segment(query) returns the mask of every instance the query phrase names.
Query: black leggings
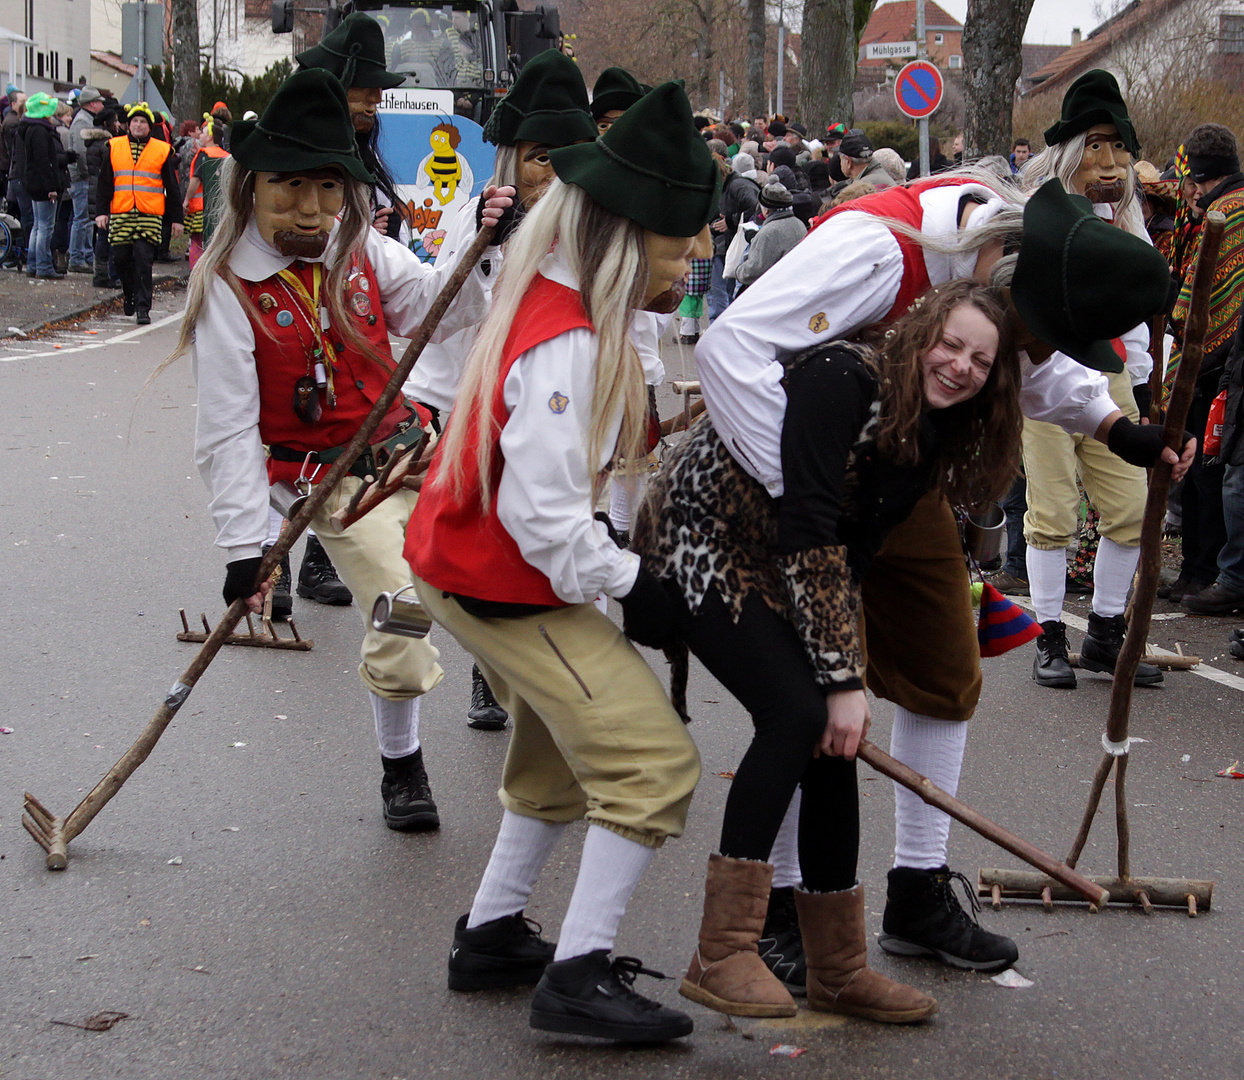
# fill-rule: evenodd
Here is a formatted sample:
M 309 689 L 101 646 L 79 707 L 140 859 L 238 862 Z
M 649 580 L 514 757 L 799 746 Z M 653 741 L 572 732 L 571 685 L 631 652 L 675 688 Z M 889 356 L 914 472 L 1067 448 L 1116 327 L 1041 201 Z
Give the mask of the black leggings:
M 859 806 L 855 764 L 840 757 L 812 756 L 826 726 L 826 699 L 794 627 L 753 594 L 744 602 L 742 616 L 736 625 L 717 591 L 711 589 L 696 615 L 687 615 L 681 630 L 692 652 L 751 714 L 756 733 L 737 770 L 726 803 L 720 845 L 722 855 L 767 862 L 783 818 L 797 786 L 803 789 L 799 826 L 799 855 L 805 888 L 814 891 L 838 891 L 855 885 L 859 840 Z

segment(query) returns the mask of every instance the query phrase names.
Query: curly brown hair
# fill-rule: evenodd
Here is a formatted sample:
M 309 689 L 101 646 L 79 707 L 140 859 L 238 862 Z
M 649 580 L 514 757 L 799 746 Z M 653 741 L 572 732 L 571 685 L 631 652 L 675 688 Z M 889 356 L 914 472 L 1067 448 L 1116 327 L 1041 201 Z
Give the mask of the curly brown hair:
M 881 405 L 877 448 L 897 464 L 911 465 L 919 461 L 918 427 L 926 407 L 922 357 L 939 343 L 951 310 L 966 302 L 979 310 L 997 328 L 999 341 L 996 358 L 980 391 L 970 399 L 939 411 L 940 436 L 934 478 L 953 505 L 975 507 L 1005 494 L 1019 470 L 1022 415 L 1019 405 L 1020 370 L 1009 310 L 997 290 L 960 279 L 934 288 L 919 297 L 908 311 L 890 326 L 875 346 Z

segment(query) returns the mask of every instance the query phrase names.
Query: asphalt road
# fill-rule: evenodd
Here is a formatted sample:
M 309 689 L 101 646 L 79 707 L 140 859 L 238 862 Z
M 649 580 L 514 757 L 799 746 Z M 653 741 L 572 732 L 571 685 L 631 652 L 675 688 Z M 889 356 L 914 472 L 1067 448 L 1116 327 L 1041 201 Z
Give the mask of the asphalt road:
M 1238 1077 L 1244 1053 L 1241 993 L 1244 782 L 1214 777 L 1244 752 L 1244 666 L 1225 656 L 1228 620 L 1174 618 L 1154 623 L 1153 644 L 1198 653 L 1228 678 L 1169 673 L 1165 688 L 1135 694 L 1129 794 L 1135 874 L 1217 880 L 1213 911 L 1192 921 L 1182 914 L 1009 905 L 985 922 L 1018 940 L 1027 989 L 1002 988 L 985 977 L 870 952 L 875 967 L 936 994 L 942 1009 L 930 1023 L 907 1030 L 802 1012 L 793 1021 L 731 1023 L 678 997 L 676 981 L 641 986 L 695 1016 L 695 1035 L 675 1045 L 638 1051 L 531 1032 L 523 993 L 456 996 L 444 988 L 452 921 L 467 908 L 500 818 L 495 789 L 508 737 L 465 728 L 470 659 L 440 633 L 445 680 L 423 705 L 425 749 L 444 824 L 437 835 L 397 835 L 379 820 L 379 765 L 368 704 L 356 678 L 359 613 L 296 601 L 295 621 L 316 648 L 308 654 L 225 648 L 145 764 L 71 848 L 68 870 L 51 874 L 19 823 L 24 790 L 65 815 L 135 739 L 194 652 L 174 639 L 178 607 L 219 617 L 222 569 L 192 457 L 193 393 L 188 362 L 180 361 L 140 395 L 144 381 L 174 342 L 174 297 L 161 297 L 149 333 L 114 315 L 44 340 L 0 344 L 4 488 L 0 495 L 0 544 L 4 551 L 0 726 L 0 817 L 0 1077 L 22 1080 L 412 1079 L 443 1075 L 551 1080 L 556 1077 L 1012 1077 Z M 1030 681 L 1028 648 L 989 662 L 960 794 L 971 805 L 1058 856 L 1066 854 L 1098 759 L 1111 683 L 1087 674 L 1076 692 L 1041 690 Z M 660 852 L 623 922 L 618 950 L 678 977 L 694 947 L 706 855 L 713 849 L 728 778 L 747 740 L 746 718 L 715 682 L 694 666 L 689 697 L 705 768 L 686 836 Z M 892 840 L 890 783 L 861 768 L 864 820 L 861 869 L 872 933 L 878 931 Z M 580 833 L 556 853 L 528 911 L 554 935 L 574 880 Z M 952 864 L 974 879 L 977 867 L 1021 865 L 965 828 L 952 832 Z M 1113 792 L 1109 789 L 1081 868 L 1100 874 L 1114 870 Z M 108 1032 L 69 1027 L 107 1009 L 129 1015 Z M 890 709 L 877 702 L 873 740 L 887 746 Z M 777 1043 L 807 1050 L 795 1059 L 770 1054 Z M 685 373 L 675 345 L 670 348 L 670 378 Z

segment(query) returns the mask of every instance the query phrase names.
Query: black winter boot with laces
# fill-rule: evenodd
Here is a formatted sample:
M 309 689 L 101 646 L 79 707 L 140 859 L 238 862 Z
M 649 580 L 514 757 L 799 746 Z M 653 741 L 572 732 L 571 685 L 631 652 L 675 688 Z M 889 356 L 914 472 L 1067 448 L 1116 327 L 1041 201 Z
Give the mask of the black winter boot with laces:
M 1090 611 L 1088 622 L 1088 632 L 1082 646 L 1080 665 L 1084 670 L 1114 673 L 1119 653 L 1128 627 L 1123 614 L 1107 617 Z M 1164 674 L 1155 665 L 1139 662 L 1132 683 L 1136 686 L 1154 686 L 1164 683 Z
M 1070 665 L 1065 624 L 1055 619 L 1040 623 L 1042 635 L 1035 640 L 1036 655 L 1034 659 L 1032 676 L 1039 686 L 1072 689 L 1076 688 L 1076 676 Z
M 508 718 L 508 713 L 497 701 L 488 684 L 477 665 L 472 665 L 472 686 L 470 704 L 468 712 L 468 727 L 478 730 L 499 731 L 505 728 Z
M 300 597 L 328 605 L 349 605 L 352 601 L 352 595 L 349 589 L 340 579 L 328 555 L 317 536 L 310 536 L 307 541 L 304 557 L 300 566 L 297 593 Z
M 279 565 L 279 570 L 273 579 L 272 598 L 272 611 L 271 616 L 273 620 L 283 622 L 288 620 L 292 612 L 291 573 L 288 552 L 282 559 Z M 266 555 L 272 545 L 263 545 L 262 554 Z
M 794 895 L 794 887 L 771 888 L 763 932 L 757 943 L 760 957 L 793 996 L 806 997 L 807 966 Z
M 1018 957 L 1017 947 L 1010 938 L 984 930 L 978 923 L 975 914 L 981 908 L 965 876 L 943 866 L 934 870 L 924 870 L 902 867 L 891 869 L 888 874 L 887 901 L 879 944 L 888 953 L 899 956 L 933 956 L 956 968 L 979 971 L 999 971 L 1012 965 Z M 972 912 L 965 912 L 951 887 L 954 880 L 962 882 Z
M 633 990 L 632 985 L 637 973 L 663 979 L 668 976 L 645 968 L 634 957 L 620 957 L 611 960 L 607 950 L 601 949 L 573 958 L 552 963 L 546 968 L 533 997 L 529 1025 L 537 1029 L 632 1043 L 660 1042 L 689 1035 L 693 1029 L 691 1017 L 644 997 Z
M 448 963 L 448 986 L 450 990 L 465 992 L 535 985 L 554 956 L 555 945 L 542 939 L 540 925 L 529 919 L 521 912 L 491 920 L 471 929 L 467 928 L 468 915 L 461 916 L 457 923 Z
M 399 758 L 382 757 L 384 772 L 381 788 L 385 823 L 389 828 L 400 831 L 426 831 L 438 829 L 440 824 L 438 811 L 432 796 L 420 749 L 412 754 Z

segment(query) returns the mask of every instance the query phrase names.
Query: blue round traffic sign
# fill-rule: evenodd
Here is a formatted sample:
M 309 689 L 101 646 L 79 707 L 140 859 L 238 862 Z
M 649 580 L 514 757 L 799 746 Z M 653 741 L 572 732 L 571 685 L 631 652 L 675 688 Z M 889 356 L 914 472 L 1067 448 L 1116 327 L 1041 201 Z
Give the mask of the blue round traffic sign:
M 901 112 L 910 118 L 921 119 L 929 117 L 941 104 L 944 92 L 944 83 L 941 73 L 933 63 L 923 60 L 916 60 L 905 65 L 900 71 L 895 81 L 895 100 Z

